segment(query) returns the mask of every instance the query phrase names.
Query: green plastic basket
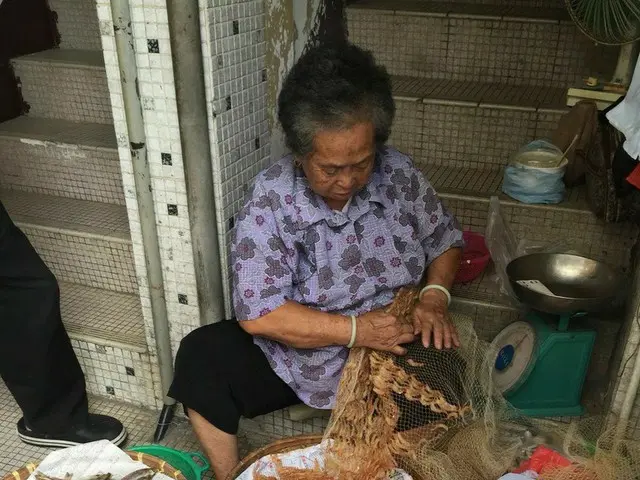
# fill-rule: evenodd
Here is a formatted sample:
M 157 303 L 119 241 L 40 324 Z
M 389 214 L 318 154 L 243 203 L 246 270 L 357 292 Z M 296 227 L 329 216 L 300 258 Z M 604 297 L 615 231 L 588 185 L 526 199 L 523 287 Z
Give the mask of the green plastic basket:
M 198 452 L 185 452 L 159 445 L 142 445 L 138 446 L 128 447 L 127 450 L 143 453 L 154 456 L 163 460 L 173 467 L 181 472 L 187 480 L 201 480 L 202 474 L 208 470 L 210 465 L 205 456 Z

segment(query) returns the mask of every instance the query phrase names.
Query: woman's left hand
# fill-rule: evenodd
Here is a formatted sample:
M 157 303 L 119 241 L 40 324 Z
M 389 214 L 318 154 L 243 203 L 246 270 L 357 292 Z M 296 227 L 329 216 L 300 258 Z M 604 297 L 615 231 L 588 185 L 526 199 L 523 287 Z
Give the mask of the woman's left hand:
M 424 292 L 422 296 L 416 305 L 414 312 L 413 325 L 414 323 L 414 334 L 421 334 L 422 342 L 425 347 L 429 347 L 432 336 L 434 345 L 438 349 L 442 349 L 443 346 L 448 349 L 454 346 L 459 348 L 460 344 L 458 333 L 455 327 L 450 321 L 448 313 L 448 304 L 446 296 L 441 292 L 434 290 Z

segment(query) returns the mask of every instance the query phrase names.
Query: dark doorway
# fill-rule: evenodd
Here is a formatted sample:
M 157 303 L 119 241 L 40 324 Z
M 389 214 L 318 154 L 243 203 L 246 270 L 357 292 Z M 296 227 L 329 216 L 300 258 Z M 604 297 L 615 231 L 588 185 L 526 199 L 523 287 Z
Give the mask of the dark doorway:
M 59 41 L 57 32 L 55 15 L 50 9 L 46 0 L 3 0 L 0 4 L 0 122 L 16 117 L 25 111 L 17 80 L 14 75 L 9 62 L 10 59 L 23 55 L 53 48 L 58 45 Z

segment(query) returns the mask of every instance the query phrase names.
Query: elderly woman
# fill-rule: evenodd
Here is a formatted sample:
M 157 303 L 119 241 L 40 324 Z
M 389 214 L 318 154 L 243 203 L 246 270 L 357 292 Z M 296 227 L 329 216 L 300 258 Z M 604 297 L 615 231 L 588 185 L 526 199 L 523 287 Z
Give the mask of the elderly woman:
M 404 345 L 420 337 L 424 345 L 449 348 L 458 345 L 458 335 L 446 316 L 451 287 L 459 262 L 463 236 L 455 221 L 439 201 L 433 188 L 406 155 L 384 145 L 390 133 L 395 108 L 389 78 L 384 68 L 376 65 L 370 54 L 350 44 L 342 49 L 314 48 L 304 54 L 289 73 L 279 97 L 279 118 L 291 153 L 257 176 L 249 199 L 238 216 L 231 257 L 235 314 L 239 322 L 223 322 L 199 328 L 184 339 L 177 356 L 175 380 L 170 395 L 184 404 L 195 431 L 220 480 L 238 463 L 236 436 L 240 416 L 252 417 L 302 402 L 316 408 L 332 409 L 342 370 L 351 347 L 358 346 L 404 354 Z M 405 325 L 383 311 L 401 286 L 417 284 L 426 277 L 426 284 L 416 308 L 413 328 Z

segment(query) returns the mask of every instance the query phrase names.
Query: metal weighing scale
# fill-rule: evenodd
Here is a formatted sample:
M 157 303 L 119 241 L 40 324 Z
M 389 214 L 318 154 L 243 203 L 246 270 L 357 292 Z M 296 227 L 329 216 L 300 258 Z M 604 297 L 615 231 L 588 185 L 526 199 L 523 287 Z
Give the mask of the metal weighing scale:
M 531 309 L 524 320 L 509 325 L 496 336 L 492 343 L 492 352 L 497 352 L 493 373 L 495 385 L 512 405 L 528 416 L 539 417 L 580 416 L 585 412 L 581 402 L 582 390 L 597 332 L 580 327 L 580 317 L 604 308 L 610 305 L 619 292 L 620 277 L 614 270 L 602 263 L 578 255 L 537 253 L 520 257 L 508 264 L 507 271 L 511 286 L 518 299 Z

